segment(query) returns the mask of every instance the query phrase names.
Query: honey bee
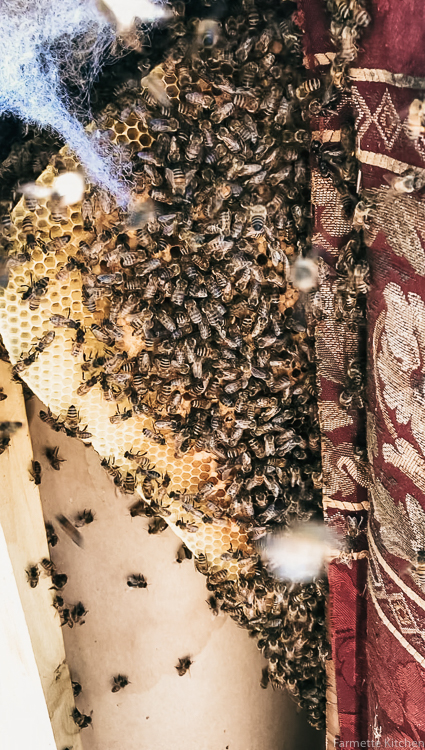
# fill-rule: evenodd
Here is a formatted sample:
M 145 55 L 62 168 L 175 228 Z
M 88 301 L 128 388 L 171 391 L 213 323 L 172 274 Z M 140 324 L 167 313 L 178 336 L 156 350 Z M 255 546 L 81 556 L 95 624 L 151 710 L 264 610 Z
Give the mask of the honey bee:
M 51 576 L 52 580 L 52 584 L 53 584 L 51 588 L 55 590 L 62 590 L 65 585 L 66 585 L 68 578 L 66 574 L 60 574 L 53 572 Z M 53 565 L 53 569 L 54 571 L 54 567 Z
M 64 431 L 64 424 L 59 418 L 55 418 L 49 408 L 48 408 L 47 412 L 40 410 L 39 415 L 40 419 L 48 425 L 52 429 L 56 432 Z
M 113 686 L 111 690 L 111 692 L 115 693 L 124 688 L 129 684 L 130 684 L 128 678 L 125 676 L 120 674 L 112 678 L 112 680 Z
M 164 438 L 160 435 L 150 430 L 151 429 L 144 428 L 142 431 L 143 435 L 149 440 L 160 445 L 165 445 L 165 438 Z
M 31 588 L 35 588 L 38 585 L 40 573 L 38 567 L 38 565 L 31 565 L 30 567 L 26 569 L 27 580 L 31 587 Z
M 50 252 L 59 253 L 61 249 L 69 243 L 71 239 L 71 234 L 65 234 L 50 241 L 46 244 L 45 249 L 46 252 Z
M 194 561 L 195 567 L 198 571 L 204 575 L 208 575 L 209 570 L 209 566 L 207 558 L 204 553 L 198 553 L 195 557 Z M 226 575 L 227 578 L 227 572 Z
M 189 550 L 185 544 L 182 544 L 179 548 L 177 552 L 176 562 L 180 564 L 185 560 L 189 559 L 188 560 L 192 559 L 193 555 L 191 551 Z
M 31 463 L 31 467 L 29 471 L 31 479 L 32 479 L 37 486 L 41 483 L 41 476 L 42 472 L 41 470 L 41 466 L 39 462 L 33 460 Z
M 91 523 L 95 520 L 95 514 L 90 510 L 85 509 L 78 513 L 74 525 L 77 528 L 87 525 Z
M 43 277 L 34 281 L 31 278 L 31 285 L 24 285 L 25 290 L 22 294 L 22 301 L 28 301 L 30 310 L 35 311 L 39 306 L 42 297 L 46 295 L 49 282 L 49 277 Z
M 47 558 L 43 558 L 40 562 L 40 564 L 46 574 L 51 577 L 56 571 L 56 570 L 55 566 L 53 562 Z
M 134 494 L 136 487 L 136 480 L 134 475 L 127 471 L 124 476 L 120 485 L 122 491 L 127 494 Z
M 127 586 L 131 588 L 146 588 L 147 586 L 148 585 L 144 576 L 140 574 L 131 574 L 127 579 Z
M 87 613 L 87 611 L 82 603 L 83 602 L 79 602 L 71 608 L 71 617 L 74 624 L 84 624 L 84 618 Z
M 76 681 L 72 681 L 72 689 L 74 698 L 78 697 L 81 693 L 82 692 L 82 688 L 81 684 Z
M 270 680 L 269 675 L 269 669 L 267 666 L 262 669 L 262 677 L 260 681 L 260 684 L 261 688 L 266 689 L 268 685 Z
M 130 509 L 130 513 L 131 517 L 141 516 L 150 517 L 156 517 L 156 512 L 145 500 L 141 499 L 134 504 Z
M 47 541 L 49 545 L 49 546 L 54 547 L 58 542 L 58 538 L 56 534 L 52 523 L 48 522 L 45 523 Z
M 66 460 L 59 457 L 59 447 L 57 446 L 53 448 L 47 446 L 44 450 L 44 454 L 50 464 L 52 468 L 59 472 L 60 469 L 60 464 Z
M 101 465 L 108 473 L 113 479 L 115 484 L 118 486 L 120 486 L 122 482 L 122 475 L 119 467 L 115 465 L 115 461 L 112 457 L 108 459 L 102 459 Z
M 89 392 L 94 385 L 99 381 L 99 375 L 94 375 L 87 381 L 83 381 L 77 389 L 77 395 L 82 396 Z
M 211 595 L 206 601 L 211 611 L 214 616 L 218 616 L 220 613 L 220 606 L 217 599 L 214 595 Z
M 118 405 L 116 414 L 110 417 L 109 419 L 112 425 L 113 424 L 117 424 L 123 421 L 130 419 L 133 415 L 132 409 L 126 409 L 122 412 L 120 412 Z
M 180 658 L 178 659 L 178 663 L 175 667 L 179 676 L 183 676 L 189 671 L 191 666 L 193 662 L 189 656 L 185 656 L 187 657 Z
M 74 707 L 71 714 L 72 718 L 77 726 L 81 729 L 88 727 L 92 724 L 92 719 L 90 715 L 86 715 L 82 713 L 75 707 Z
M 81 325 L 79 321 L 75 321 L 67 317 L 57 314 L 50 317 L 50 322 L 56 327 L 64 327 L 72 329 L 77 330 Z
M 168 525 L 166 521 L 160 517 L 156 517 L 149 523 L 148 530 L 148 534 L 157 534 L 161 533 L 167 529 Z

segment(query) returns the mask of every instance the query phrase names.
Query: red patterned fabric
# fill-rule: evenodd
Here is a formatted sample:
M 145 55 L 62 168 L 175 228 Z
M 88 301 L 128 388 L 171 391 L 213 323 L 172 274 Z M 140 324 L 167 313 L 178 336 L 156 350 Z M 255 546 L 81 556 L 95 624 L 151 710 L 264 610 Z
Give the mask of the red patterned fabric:
M 364 233 L 372 276 L 367 311 L 367 439 L 370 477 L 365 476 L 353 457 L 353 447 L 365 426 L 366 414 L 348 412 L 353 421 L 345 425 L 337 403 L 343 386 L 342 369 L 356 350 L 356 342 L 342 325 L 335 324 L 334 313 L 337 250 L 346 242 L 336 191 L 313 169 L 313 203 L 315 207 L 315 248 L 323 260 L 321 293 L 326 315 L 317 330 L 324 471 L 324 509 L 327 522 L 342 527 L 347 516 L 367 517 L 366 492 L 371 502 L 368 525 L 369 559 L 355 559 L 350 567 L 333 561 L 329 570 L 331 639 L 336 675 L 341 747 L 350 747 L 350 743 L 365 741 L 381 747 L 414 747 L 425 740 L 425 564 L 425 422 L 425 171 L 425 136 L 410 139 L 408 129 L 409 108 L 414 99 L 425 99 L 425 53 L 424 34 L 425 8 L 423 0 L 374 0 L 368 8 L 373 20 L 361 39 L 359 53 L 351 71 L 351 96 L 341 104 L 336 115 L 313 122 L 314 137 L 322 141 L 338 139 L 337 131 L 350 110 L 355 118 L 362 194 L 369 206 Z M 329 21 L 323 0 L 300 0 L 299 7 L 306 38 L 306 62 L 312 70 L 326 70 L 326 56 L 333 50 L 328 36 Z M 418 170 L 414 192 L 401 192 L 396 181 L 411 165 Z

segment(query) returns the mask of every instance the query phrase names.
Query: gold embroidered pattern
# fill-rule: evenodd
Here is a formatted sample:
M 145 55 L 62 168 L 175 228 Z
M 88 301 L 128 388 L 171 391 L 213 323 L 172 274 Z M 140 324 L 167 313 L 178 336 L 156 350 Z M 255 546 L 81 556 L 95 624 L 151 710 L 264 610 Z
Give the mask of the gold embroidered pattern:
M 374 516 L 380 524 L 379 535 L 384 546 L 390 553 L 410 563 L 409 573 L 418 587 L 425 591 L 425 569 L 422 573 L 422 554 L 425 550 L 425 513 L 416 499 L 409 494 L 405 497 L 406 508 L 400 503 L 396 506 L 390 494 L 377 479 L 371 491 Z
M 360 460 L 354 453 L 354 449 L 352 444 L 346 442 L 335 445 L 324 435 L 322 438 L 322 465 L 324 488 L 327 494 L 331 496 L 338 492 L 345 496 L 352 494 L 355 490 L 355 482 L 365 487 L 369 486 L 370 481 L 367 463 Z
M 342 323 L 338 323 L 333 319 L 326 319 L 320 325 L 320 336 L 317 336 L 316 343 L 316 349 L 318 361 L 317 370 L 318 375 L 323 377 L 336 383 L 343 384 L 345 381 L 345 375 L 348 364 L 348 362 L 356 357 L 358 344 L 356 335 L 352 332 L 348 332 L 346 326 Z
M 319 412 L 320 422 L 323 430 L 329 432 L 342 427 L 353 424 L 353 420 L 348 412 L 340 408 L 335 401 L 322 401 L 319 405 Z
M 423 363 L 425 359 L 425 303 L 417 294 L 411 293 L 405 294 L 399 285 L 392 282 L 385 287 L 383 295 L 387 305 L 384 324 L 380 339 L 380 351 L 375 354 L 376 368 L 384 385 L 382 394 L 388 408 L 394 411 L 397 423 L 405 425 L 409 423 L 412 434 L 419 445 L 423 454 L 425 454 L 425 403 Z M 376 382 L 376 388 L 380 391 L 380 383 Z
M 333 185 L 330 177 L 325 178 L 314 169 L 312 176 L 312 203 L 318 207 L 325 207 L 321 217 L 321 223 L 325 230 L 331 237 L 338 237 L 348 233 L 352 227 L 352 223 L 345 218 L 343 212 L 343 205 L 339 193 Z
M 313 245 L 326 249 L 328 253 L 336 257 L 338 256 L 338 249 L 329 242 L 320 232 L 313 235 L 312 240 Z
M 387 242 L 395 254 L 405 258 L 419 275 L 425 276 L 425 204 L 408 195 L 397 195 L 388 188 L 365 190 L 365 197 L 373 203 L 374 207 L 371 217 L 372 221 L 369 229 L 365 233 L 366 244 L 371 245 L 380 230 L 385 234 Z
M 368 532 L 368 541 L 370 556 L 374 563 L 375 573 L 373 579 L 375 589 L 383 589 L 383 581 L 382 577 L 379 573 L 379 569 L 378 565 L 389 575 L 396 586 L 401 590 L 419 607 L 425 611 L 425 601 L 403 581 L 387 563 L 381 555 L 377 547 L 369 527 Z M 378 598 L 385 598 L 387 594 L 377 590 L 376 594 Z
M 408 442 L 401 438 L 395 440 L 395 447 L 385 442 L 382 448 L 383 459 L 397 468 L 412 480 L 421 491 L 425 493 L 425 462 L 421 457 L 416 449 Z
M 378 446 L 376 428 L 376 422 L 375 415 L 368 411 L 367 412 L 367 443 L 368 457 L 370 464 L 373 464 L 373 460 L 378 456 Z

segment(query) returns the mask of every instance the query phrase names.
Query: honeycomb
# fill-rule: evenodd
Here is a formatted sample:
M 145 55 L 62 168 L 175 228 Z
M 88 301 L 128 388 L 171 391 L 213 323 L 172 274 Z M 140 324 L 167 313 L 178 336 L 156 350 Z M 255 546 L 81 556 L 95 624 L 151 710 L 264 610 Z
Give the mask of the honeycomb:
M 72 270 L 67 281 L 58 281 L 55 277 L 61 267 L 77 252 L 79 242 L 85 237 L 80 203 L 64 209 L 61 224 L 53 223 L 47 199 L 41 200 L 33 213 L 27 210 L 23 197 L 10 214 L 13 222 L 9 230 L 9 239 L 14 245 L 15 252 L 23 252 L 27 239 L 22 227 L 25 218 L 30 218 L 41 244 L 71 234 L 71 239 L 65 248 L 46 254 L 39 248 L 33 249 L 31 260 L 10 270 L 9 284 L 0 300 L 0 331 L 13 365 L 48 331 L 55 330 L 55 339 L 20 376 L 54 415 L 65 414 L 72 404 L 78 409 L 81 425 L 87 425 L 92 436 L 89 440 L 102 458 L 111 459 L 124 471 L 134 472 L 135 464 L 124 457 L 126 451 L 139 451 L 146 455 L 157 471 L 170 477 L 168 493 L 194 493 L 208 481 L 216 485 L 215 497 L 225 498 L 224 485 L 216 478 L 214 457 L 203 450 L 176 459 L 174 446 L 170 441 L 162 446 L 146 440 L 142 429 L 152 429 L 151 417 L 138 416 L 111 426 L 110 419 L 116 412 L 116 404 L 105 401 L 98 383 L 83 396 L 76 394 L 82 380 L 81 366 L 84 353 L 100 350 L 98 342 L 89 329 L 92 324 L 103 319 L 101 310 L 91 315 L 83 305 L 80 274 Z M 226 567 L 230 578 L 235 578 L 240 568 L 236 560 L 224 561 L 220 556 L 231 548 L 249 550 L 247 535 L 230 518 L 208 524 L 186 512 L 177 500 L 168 499 L 166 506 L 170 515 L 165 518 L 175 532 L 195 555 L 205 554 L 211 573 Z M 68 328 L 53 327 L 49 317 L 60 314 L 79 321 L 87 330 L 83 348 L 77 357 L 71 354 L 75 333 Z M 21 301 L 22 288 L 41 277 L 49 278 L 48 294 L 41 298 L 39 307 L 34 311 Z M 50 188 L 56 174 L 56 169 L 51 164 L 36 182 Z M 75 159 L 69 156 L 66 147 L 60 151 L 63 168 L 72 171 L 79 167 Z M 188 532 L 176 525 L 176 521 L 187 523 L 199 530 Z M 124 133 L 120 123 L 114 123 L 116 138 Z M 121 401 L 120 410 L 131 405 Z

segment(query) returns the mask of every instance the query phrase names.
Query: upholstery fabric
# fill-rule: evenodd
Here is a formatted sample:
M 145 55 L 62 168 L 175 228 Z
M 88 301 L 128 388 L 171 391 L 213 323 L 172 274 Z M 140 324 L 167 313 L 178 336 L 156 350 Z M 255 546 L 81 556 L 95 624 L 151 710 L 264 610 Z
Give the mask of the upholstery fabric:
M 313 122 L 313 137 L 323 142 L 340 140 L 340 129 L 346 118 L 355 117 L 356 151 L 360 169 L 359 190 L 368 207 L 363 226 L 370 270 L 366 326 L 354 329 L 338 318 L 336 296 L 338 281 L 337 260 L 351 227 L 343 218 L 339 196 L 328 178 L 322 177 L 313 156 L 312 170 L 315 231 L 314 246 L 321 260 L 320 304 L 324 314 L 317 328 L 317 349 L 324 474 L 324 511 L 326 523 L 342 528 L 356 518 L 358 533 L 352 559 L 334 560 L 329 566 L 331 642 L 336 678 L 341 748 L 369 740 L 369 747 L 414 747 L 425 741 L 425 564 L 425 388 L 425 206 L 424 197 L 425 137 L 420 133 L 413 141 L 408 132 L 409 107 L 415 99 L 423 99 L 425 86 L 424 7 L 422 0 L 373 0 L 368 7 L 372 20 L 361 39 L 358 55 L 350 70 L 351 88 L 334 113 Z M 328 30 L 330 21 L 322 0 L 300 0 L 299 14 L 305 33 L 305 59 L 312 73 L 325 71 L 333 56 Z M 367 410 L 343 410 L 339 401 L 349 362 L 362 354 L 365 341 L 367 349 Z M 414 191 L 402 192 L 397 180 L 412 166 L 417 168 Z M 363 444 L 367 432 L 367 463 L 357 448 Z

